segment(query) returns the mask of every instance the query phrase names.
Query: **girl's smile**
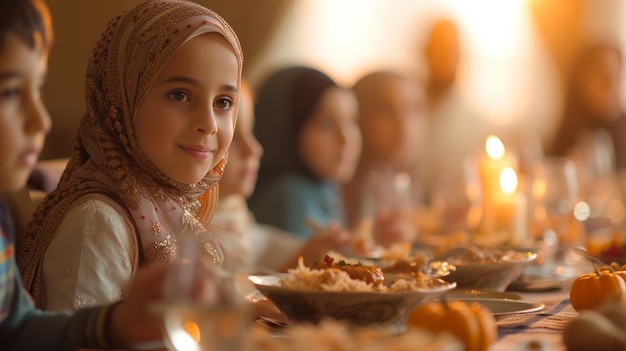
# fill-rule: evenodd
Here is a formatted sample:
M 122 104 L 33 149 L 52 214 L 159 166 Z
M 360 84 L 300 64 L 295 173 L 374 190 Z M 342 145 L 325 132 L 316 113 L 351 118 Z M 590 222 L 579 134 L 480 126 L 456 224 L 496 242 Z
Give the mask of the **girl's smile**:
M 195 158 L 203 160 L 209 159 L 213 154 L 215 150 L 212 148 L 201 145 L 179 145 L 179 147 L 182 151 Z
M 40 154 L 40 149 L 34 147 L 27 150 L 20 154 L 19 160 L 24 166 L 33 167 L 36 165 Z

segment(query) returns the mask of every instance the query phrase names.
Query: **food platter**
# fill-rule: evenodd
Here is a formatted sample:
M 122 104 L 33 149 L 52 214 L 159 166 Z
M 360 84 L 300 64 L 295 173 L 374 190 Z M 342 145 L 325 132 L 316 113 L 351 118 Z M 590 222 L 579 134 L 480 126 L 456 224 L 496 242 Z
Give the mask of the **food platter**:
M 249 279 L 261 293 L 277 307 L 281 312 L 285 314 L 291 323 L 305 322 L 316 323 L 328 317 L 337 320 L 344 320 L 357 325 L 368 325 L 382 323 L 389 323 L 401 327 L 404 323 L 405 316 L 411 307 L 430 301 L 452 289 L 457 285 L 435 278 L 430 286 L 417 290 L 392 292 L 336 291 L 304 290 L 283 287 L 280 280 L 288 275 L 284 273 L 274 275 L 250 276 Z

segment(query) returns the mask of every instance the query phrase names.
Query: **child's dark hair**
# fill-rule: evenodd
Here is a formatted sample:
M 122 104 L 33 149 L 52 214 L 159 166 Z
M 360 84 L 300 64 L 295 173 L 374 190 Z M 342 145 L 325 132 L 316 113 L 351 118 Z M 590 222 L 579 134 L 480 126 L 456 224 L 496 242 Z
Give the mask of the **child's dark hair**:
M 31 49 L 40 46 L 46 51 L 51 44 L 53 35 L 50 10 L 45 0 L 0 0 L 0 51 L 4 49 L 7 38 L 9 34 L 14 34 L 24 41 Z

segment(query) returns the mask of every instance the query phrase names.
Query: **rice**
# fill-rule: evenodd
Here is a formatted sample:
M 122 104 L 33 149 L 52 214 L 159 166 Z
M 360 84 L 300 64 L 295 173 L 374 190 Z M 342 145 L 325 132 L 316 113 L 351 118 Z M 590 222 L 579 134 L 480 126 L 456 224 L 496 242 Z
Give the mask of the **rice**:
M 430 280 L 424 275 L 420 273 L 413 279 L 399 279 L 388 285 L 381 284 L 375 285 L 364 281 L 351 278 L 348 273 L 339 269 L 311 269 L 305 266 L 300 256 L 297 268 L 289 269 L 287 274 L 280 282 L 282 287 L 297 290 L 328 291 L 337 292 L 393 292 L 414 291 L 426 288 L 431 287 Z
M 375 326 L 356 328 L 350 326 L 342 322 L 328 319 L 321 321 L 318 325 L 304 324 L 294 325 L 284 331 L 281 337 L 271 336 L 264 327 L 254 326 L 247 335 L 244 341 L 245 351 L 289 351 L 293 350 L 344 351 L 377 351 L 381 350 L 396 351 L 412 351 L 416 350 L 429 351 L 461 351 L 465 349 L 464 345 L 451 335 L 446 333 L 434 334 L 426 330 L 417 328 L 409 328 L 403 333 L 399 335 L 390 335 L 387 329 Z

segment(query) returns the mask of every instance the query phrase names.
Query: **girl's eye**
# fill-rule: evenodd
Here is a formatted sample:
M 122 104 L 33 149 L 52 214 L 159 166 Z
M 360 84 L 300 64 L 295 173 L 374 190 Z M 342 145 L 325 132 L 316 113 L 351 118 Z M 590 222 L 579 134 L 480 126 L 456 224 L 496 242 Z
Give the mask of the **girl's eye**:
M 230 98 L 218 98 L 216 102 L 216 107 L 220 109 L 226 110 L 230 110 L 232 107 L 233 102 L 232 101 Z
M 169 95 L 167 96 L 176 101 L 182 102 L 189 101 L 189 99 L 187 93 L 183 91 L 175 91 L 168 94 Z

